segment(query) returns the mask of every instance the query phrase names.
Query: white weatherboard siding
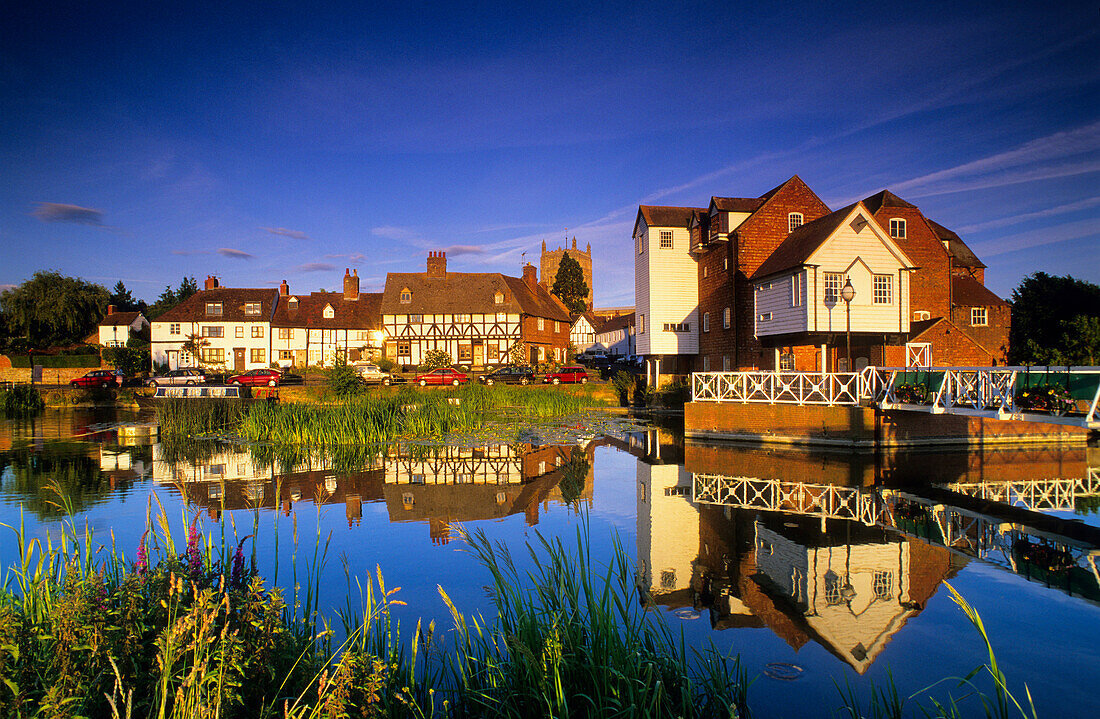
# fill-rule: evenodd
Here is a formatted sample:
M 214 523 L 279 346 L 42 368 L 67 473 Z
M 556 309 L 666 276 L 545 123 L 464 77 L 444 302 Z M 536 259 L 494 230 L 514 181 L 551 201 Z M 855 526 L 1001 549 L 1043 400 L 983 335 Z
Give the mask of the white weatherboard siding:
M 692 475 L 679 464 L 652 465 L 639 460 L 637 464 L 637 513 L 638 521 L 637 544 L 638 569 L 642 583 L 651 593 L 658 595 L 690 587 L 693 564 L 699 553 L 699 510 L 691 503 Z
M 641 223 L 635 241 L 636 325 L 638 329 L 636 344 L 638 355 L 659 355 L 696 354 L 698 350 L 698 285 L 697 266 L 689 251 L 689 231 L 685 228 L 649 228 Z M 673 248 L 660 249 L 660 234 L 661 230 L 673 232 Z M 688 332 L 665 332 L 665 323 L 678 324 L 688 323 Z M 638 241 L 643 243 L 644 253 L 637 254 Z M 644 315 L 644 333 L 641 328 Z
M 608 355 L 628 355 L 635 354 L 634 349 L 634 343 L 632 342 L 635 338 L 633 326 L 603 333 L 596 334 L 596 346 L 603 348 Z
M 198 366 L 224 371 L 240 371 L 268 367 L 271 361 L 270 350 L 271 327 L 269 321 L 202 321 L 177 323 L 154 321 L 151 326 L 151 347 L 152 361 L 156 364 L 167 364 L 171 367 Z M 206 358 L 195 358 L 182 351 L 181 346 L 192 334 L 198 334 L 206 343 Z M 222 337 L 211 336 L 211 328 L 221 328 Z M 235 359 L 238 351 L 243 351 L 243 363 L 239 366 Z M 179 325 L 179 334 L 171 334 L 172 325 Z M 254 329 L 259 336 L 253 336 Z
M 755 285 L 756 319 L 756 335 L 761 336 L 807 331 L 806 271 L 799 271 L 793 275 L 783 276 Z M 797 277 L 800 283 L 798 295 L 799 301 L 797 305 L 793 303 L 794 294 L 792 286 Z M 761 317 L 768 313 L 772 316 L 768 321 Z

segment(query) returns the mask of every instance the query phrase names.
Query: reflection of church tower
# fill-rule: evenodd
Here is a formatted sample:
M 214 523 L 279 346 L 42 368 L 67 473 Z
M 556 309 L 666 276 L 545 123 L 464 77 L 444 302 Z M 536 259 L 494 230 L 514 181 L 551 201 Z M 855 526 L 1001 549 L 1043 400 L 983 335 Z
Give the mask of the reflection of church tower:
M 587 243 L 584 251 L 578 250 L 575 235 L 569 249 L 564 248 L 548 251 L 545 241 L 542 242 L 540 262 L 540 275 L 542 285 L 549 291 L 552 287 L 555 280 L 562 257 L 567 252 L 571 258 L 577 261 L 581 267 L 589 293 L 586 301 L 588 310 L 593 309 L 594 290 L 593 286 L 591 246 Z

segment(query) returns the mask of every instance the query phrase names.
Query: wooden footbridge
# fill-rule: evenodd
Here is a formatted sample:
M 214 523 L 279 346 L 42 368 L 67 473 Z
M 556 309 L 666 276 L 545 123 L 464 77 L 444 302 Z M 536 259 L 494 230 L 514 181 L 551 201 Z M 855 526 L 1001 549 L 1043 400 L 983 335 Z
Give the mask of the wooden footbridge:
M 842 406 L 876 406 L 885 410 L 893 409 L 1057 424 L 1100 429 L 1100 367 L 868 367 L 858 372 L 701 372 L 692 374 L 692 398 L 694 402 L 726 402 Z

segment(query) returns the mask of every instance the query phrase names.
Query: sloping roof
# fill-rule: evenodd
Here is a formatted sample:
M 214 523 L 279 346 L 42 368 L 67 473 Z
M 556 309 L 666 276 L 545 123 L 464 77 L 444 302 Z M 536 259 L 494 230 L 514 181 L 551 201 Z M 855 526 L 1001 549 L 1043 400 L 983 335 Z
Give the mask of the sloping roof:
M 982 268 L 986 267 L 960 237 L 953 231 L 928 218 L 929 225 L 941 240 L 947 243 L 948 253 L 952 256 L 955 265 L 970 268 Z
M 896 207 L 914 209 L 918 209 L 916 206 L 904 200 L 891 192 L 887 190 L 883 190 L 867 198 L 862 201 L 864 205 L 872 215 L 877 214 L 882 207 Z
M 116 312 L 106 316 L 99 322 L 99 326 L 119 326 L 132 324 L 142 314 L 138 310 L 131 312 Z
M 621 330 L 635 325 L 635 313 L 618 316 L 611 319 L 606 322 L 596 330 L 596 334 L 601 334 Z
M 415 273 L 388 273 L 380 308 L 381 314 L 488 314 L 500 312 L 538 316 L 570 323 L 569 314 L 565 307 L 543 287 L 537 284 L 532 290 L 522 278 L 509 277 L 498 273 L 467 273 L 447 272 L 444 277 L 429 278 L 425 272 Z M 404 289 L 408 289 L 412 295 L 410 303 L 402 303 L 399 298 Z M 504 294 L 504 301 L 499 304 L 494 301 L 497 292 Z
M 236 288 L 221 287 L 208 290 L 200 290 L 179 305 L 156 318 L 155 322 L 190 322 L 209 321 L 213 322 L 254 321 L 269 321 L 277 303 L 278 289 Z M 223 314 L 215 316 L 208 316 L 205 311 L 206 302 L 221 302 Z M 246 315 L 244 309 L 246 303 L 262 303 L 259 315 Z
M 572 328 L 575 328 L 581 320 L 585 320 L 594 331 L 602 321 L 591 312 L 585 312 L 576 316 L 573 320 Z
M 308 295 L 291 295 L 299 301 L 295 303 L 290 302 L 290 297 L 281 298 L 272 319 L 272 326 L 287 328 L 326 329 L 352 329 L 361 330 L 378 329 L 381 325 L 381 310 L 382 293 L 359 293 L 357 300 L 345 300 L 342 292 L 315 292 Z M 324 308 L 330 304 L 333 309 L 333 318 L 324 318 Z
M 1008 303 L 976 280 L 970 277 L 952 276 L 952 301 L 955 306 L 1007 306 Z
M 802 265 L 840 225 L 858 203 L 854 203 L 797 228 L 768 256 L 752 276 L 752 279 L 768 276 Z
M 708 208 L 657 206 L 639 205 L 639 212 L 649 227 L 688 227 L 691 221 L 694 212 L 708 213 Z
M 722 211 L 743 212 L 753 212 L 761 206 L 765 202 L 765 198 L 745 198 L 723 197 L 712 197 L 712 203 L 717 209 Z

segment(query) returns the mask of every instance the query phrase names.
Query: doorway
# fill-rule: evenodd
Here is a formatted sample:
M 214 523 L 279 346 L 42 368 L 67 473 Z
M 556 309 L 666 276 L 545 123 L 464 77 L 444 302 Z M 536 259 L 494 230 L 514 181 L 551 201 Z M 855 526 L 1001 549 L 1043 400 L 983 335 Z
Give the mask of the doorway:
M 245 371 L 245 348 L 234 348 L 234 371 L 239 373 Z

